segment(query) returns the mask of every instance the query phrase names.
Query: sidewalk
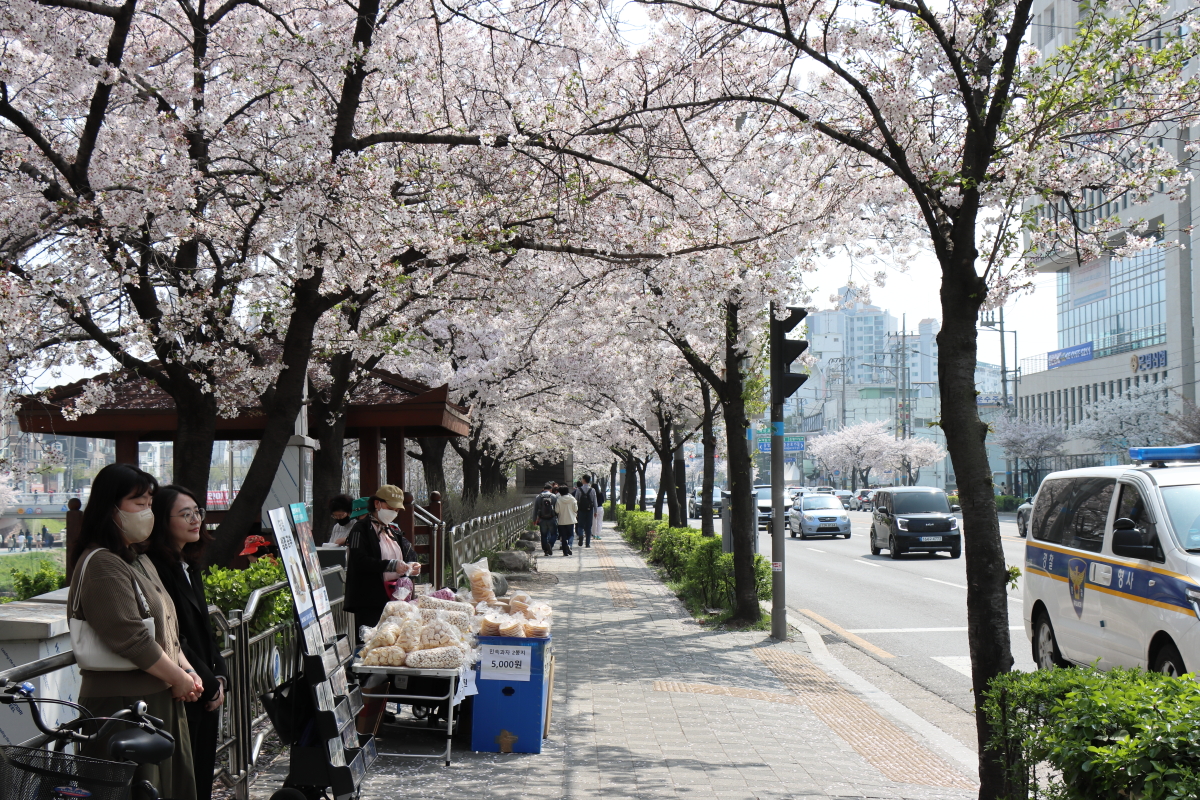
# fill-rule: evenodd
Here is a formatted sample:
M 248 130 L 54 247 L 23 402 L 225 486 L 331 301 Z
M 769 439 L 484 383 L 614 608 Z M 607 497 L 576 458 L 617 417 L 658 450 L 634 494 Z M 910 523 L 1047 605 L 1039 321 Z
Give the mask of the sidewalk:
M 557 575 L 560 584 L 542 593 L 554 606 L 553 634 L 557 665 L 552 731 L 540 755 L 501 755 L 456 751 L 454 765 L 380 757 L 361 794 L 368 798 L 762 798 L 965 800 L 974 796 L 974 780 L 950 759 L 933 751 L 918 737 L 816 664 L 803 638 L 776 644 L 764 632 L 716 633 L 702 631 L 638 556 L 607 524 L 603 540 L 568 557 L 539 558 L 539 570 Z M 267 799 L 286 772 L 286 756 L 252 786 L 252 797 Z

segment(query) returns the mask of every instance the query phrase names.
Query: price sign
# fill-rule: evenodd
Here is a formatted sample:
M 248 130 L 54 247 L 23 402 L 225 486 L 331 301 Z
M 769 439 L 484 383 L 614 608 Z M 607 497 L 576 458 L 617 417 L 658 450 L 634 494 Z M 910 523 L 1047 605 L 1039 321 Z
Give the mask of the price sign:
M 492 645 L 485 644 L 481 647 L 480 680 L 530 681 L 532 646 Z

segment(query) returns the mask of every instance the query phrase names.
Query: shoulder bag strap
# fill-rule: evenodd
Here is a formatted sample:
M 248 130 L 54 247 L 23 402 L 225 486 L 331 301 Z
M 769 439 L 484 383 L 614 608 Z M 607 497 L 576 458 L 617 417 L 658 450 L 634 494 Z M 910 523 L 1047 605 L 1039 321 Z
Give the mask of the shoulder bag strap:
M 74 617 L 78 610 L 83 581 L 88 563 L 98 550 L 98 548 L 92 550 L 85 558 L 78 568 L 79 574 L 79 580 L 76 593 L 72 607 L 70 616 Z

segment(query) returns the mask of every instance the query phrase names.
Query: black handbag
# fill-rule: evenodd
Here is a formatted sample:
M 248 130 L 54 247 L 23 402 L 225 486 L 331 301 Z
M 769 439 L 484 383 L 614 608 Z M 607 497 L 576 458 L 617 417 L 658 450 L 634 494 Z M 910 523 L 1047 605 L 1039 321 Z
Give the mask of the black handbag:
M 260 698 L 266 712 L 281 742 L 288 745 L 298 744 L 310 722 L 314 719 L 315 711 L 312 693 L 304 675 L 301 673 L 277 687 L 263 693 Z

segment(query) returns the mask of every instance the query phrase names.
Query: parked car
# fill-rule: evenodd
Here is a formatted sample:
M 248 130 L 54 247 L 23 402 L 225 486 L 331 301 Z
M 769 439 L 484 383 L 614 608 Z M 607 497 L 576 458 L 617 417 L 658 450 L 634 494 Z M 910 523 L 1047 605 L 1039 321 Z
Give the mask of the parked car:
M 828 486 L 819 486 L 812 489 L 813 492 L 820 493 L 828 493 L 832 494 L 836 491 L 834 487 Z
M 850 509 L 850 504 L 851 500 L 854 496 L 852 492 L 848 490 L 837 490 L 833 494 L 840 499 L 844 508 L 848 510 Z
M 1096 664 L 1101 668 L 1142 667 L 1176 676 L 1200 668 L 1200 515 L 1200 444 L 1180 447 L 1130 448 L 1131 465 L 1080 469 L 1051 473 L 1042 483 L 1034 500 L 1025 549 L 1025 564 L 1023 616 L 1035 663 L 1042 669 L 1069 663 Z
M 803 494 L 796 499 L 788 514 L 786 522 L 786 529 L 794 537 L 798 536 L 803 539 L 816 535 L 842 536 L 848 539 L 851 535 L 850 521 L 841 499 L 834 495 L 823 493 Z
M 754 486 L 754 490 L 757 506 L 757 522 L 759 527 L 766 528 L 769 532 L 771 529 L 771 522 L 773 518 L 772 493 L 772 486 Z
M 872 490 L 868 489 L 861 489 L 852 496 L 851 501 L 851 506 L 852 510 L 867 510 L 868 505 L 867 500 L 871 494 Z
M 702 501 L 702 488 L 697 488 L 688 494 L 688 508 L 687 512 L 689 518 L 699 518 Z M 714 516 L 719 516 L 721 513 L 724 494 L 721 490 L 714 488 L 711 500 L 711 509 Z
M 1027 537 L 1028 533 L 1028 527 L 1032 513 L 1033 506 L 1036 499 L 1036 495 L 1033 497 L 1027 497 L 1022 505 L 1019 506 L 1016 512 L 1016 522 L 1019 536 L 1023 538 Z
M 890 487 L 875 490 L 873 503 L 874 507 L 870 547 L 872 555 L 879 555 L 882 549 L 888 549 L 891 558 L 896 559 L 906 553 L 916 552 L 933 553 L 946 550 L 952 559 L 961 557 L 961 533 L 958 519 L 952 515 L 960 507 L 949 505 L 945 491 L 930 487 Z

